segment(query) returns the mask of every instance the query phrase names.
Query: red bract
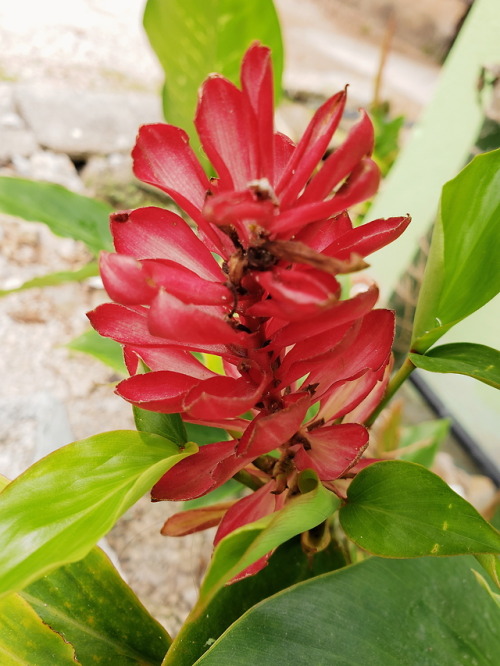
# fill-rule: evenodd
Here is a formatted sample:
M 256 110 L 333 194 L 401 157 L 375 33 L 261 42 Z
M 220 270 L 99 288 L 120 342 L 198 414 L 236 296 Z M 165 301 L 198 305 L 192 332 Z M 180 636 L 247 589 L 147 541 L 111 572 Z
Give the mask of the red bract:
M 280 508 L 297 490 L 297 473 L 311 467 L 328 488 L 336 491 L 334 482 L 357 464 L 370 437 L 362 422 L 381 399 L 388 379 L 394 328 L 393 313 L 374 309 L 378 293 L 373 285 L 349 299 L 343 298 L 339 275 L 365 268 L 364 257 L 397 238 L 410 222 L 408 216 L 376 221 L 354 228 L 345 208 L 369 198 L 377 189 L 380 172 L 370 157 L 373 146 L 373 125 L 364 112 L 343 143 L 322 162 L 344 110 L 346 91 L 335 94 L 317 110 L 298 145 L 274 130 L 272 81 L 269 49 L 256 44 L 247 51 L 241 69 L 241 90 L 221 76 L 213 75 L 202 85 L 195 123 L 204 150 L 218 175 L 209 181 L 181 129 L 160 124 L 141 127 L 133 156 L 136 177 L 165 191 L 197 226 L 197 231 L 176 213 L 153 207 L 112 215 L 111 224 L 116 253 L 101 256 L 101 277 L 113 303 L 104 304 L 88 315 L 95 329 L 123 344 L 130 377 L 118 384 L 117 394 L 141 408 L 166 413 L 179 413 L 189 422 L 226 428 L 234 439 L 207 445 L 168 471 L 152 490 L 153 499 L 187 500 L 206 494 L 244 469 L 260 490 L 227 508 L 190 514 L 170 530 L 179 534 L 222 521 L 215 542 L 237 527 Z M 225 374 L 210 371 L 192 352 L 220 356 Z M 244 573 L 252 573 L 265 564 L 265 557 Z

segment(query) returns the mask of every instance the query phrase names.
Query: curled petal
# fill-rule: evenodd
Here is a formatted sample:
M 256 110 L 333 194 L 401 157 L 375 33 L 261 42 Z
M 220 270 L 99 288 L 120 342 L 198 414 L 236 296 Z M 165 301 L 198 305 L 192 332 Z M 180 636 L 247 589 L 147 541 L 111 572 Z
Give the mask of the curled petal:
M 296 147 L 293 141 L 287 136 L 277 131 L 274 135 L 274 184 L 285 176 L 287 166 Z
M 111 215 L 111 228 L 117 253 L 133 256 L 137 259 L 164 259 L 174 261 L 193 271 L 201 277 L 210 280 L 219 280 L 222 271 L 208 249 L 198 238 L 186 222 L 178 215 L 170 211 L 155 207 L 146 207 L 124 214 Z
M 354 379 L 342 380 L 333 384 L 321 397 L 321 406 L 316 418 L 325 420 L 325 422 L 342 417 L 350 411 L 355 409 L 370 393 L 376 385 L 380 377 L 380 371 L 366 370 L 362 375 Z M 359 422 L 359 419 L 350 418 L 347 422 Z
M 258 176 L 258 154 L 256 120 L 242 92 L 224 77 L 212 74 L 202 85 L 195 120 L 195 125 L 205 152 L 220 177 L 220 190 L 232 189 L 243 190 L 247 183 Z
M 143 374 L 137 374 L 120 382 L 116 388 L 116 393 L 129 402 L 145 409 L 162 413 L 177 413 L 182 411 L 184 398 L 194 386 L 200 382 L 198 378 L 170 371 L 156 371 Z
M 112 303 L 105 303 L 87 314 L 91 324 L 102 336 L 109 337 L 122 344 L 137 346 L 159 346 L 165 344 L 165 339 L 150 334 L 147 321 L 149 310 L 144 307 L 128 307 Z
M 350 174 L 362 158 L 372 154 L 374 143 L 374 127 L 366 112 L 362 110 L 362 118 L 351 129 L 346 139 L 324 162 L 319 170 L 307 185 L 303 194 L 300 198 L 301 203 L 320 201 L 327 197 L 331 192 L 344 178 Z
M 318 252 L 323 252 L 325 248 L 332 244 L 339 238 L 351 230 L 353 226 L 347 211 L 344 211 L 338 215 L 329 219 L 310 224 L 296 234 L 295 239 L 300 242 Z
M 325 481 L 337 479 L 358 461 L 368 443 L 369 436 L 367 430 L 359 424 L 342 424 L 318 428 L 306 434 L 307 448 L 300 444 L 293 447 L 295 453 L 294 462 L 298 470 L 313 469 L 317 473 L 320 479 Z
M 178 348 L 166 346 L 160 347 L 126 347 L 126 351 L 128 359 L 127 366 L 130 374 L 136 374 L 138 366 L 138 359 L 141 359 L 151 371 L 161 371 L 165 370 L 190 376 L 201 380 L 213 377 L 215 373 L 210 370 L 199 361 L 189 352 Z
M 355 407 L 343 417 L 343 422 L 364 422 L 365 420 L 379 404 L 385 393 L 392 369 L 393 363 L 392 355 L 388 363 L 385 367 L 382 377 L 378 377 L 378 380 L 369 394 Z
M 364 224 L 349 231 L 323 250 L 326 254 L 341 259 L 347 259 L 354 253 L 364 257 L 380 249 L 400 236 L 408 226 L 411 220 L 410 216 L 392 218 L 375 220 Z
M 190 464 L 184 464 L 188 459 L 182 460 L 168 471 L 155 485 L 150 493 L 153 501 L 167 500 L 176 501 L 183 501 L 198 498 L 228 480 L 235 473 L 246 464 L 241 461 L 237 461 L 234 452 L 234 441 L 223 441 L 200 447 L 199 451 L 190 457 Z M 230 474 L 226 478 L 217 471 L 223 461 L 233 462 L 233 466 L 228 465 L 226 474 Z
M 167 193 L 184 210 L 194 219 L 204 227 L 200 213 L 207 191 L 211 188 L 206 175 L 189 143 L 189 138 L 186 132 L 180 128 L 165 124 L 157 124 L 145 125 L 140 128 L 136 144 L 132 152 L 134 173 L 138 179 L 157 187 Z
M 227 511 L 235 502 L 233 501 L 228 501 L 205 507 L 201 507 L 197 509 L 182 511 L 170 517 L 165 523 L 161 530 L 162 535 L 175 537 L 184 536 L 217 526 L 221 521 Z
M 359 294 L 348 300 L 340 301 L 332 308 L 320 314 L 305 321 L 291 322 L 282 327 L 272 335 L 268 349 L 280 349 L 327 331 L 333 327 L 342 325 L 355 320 L 369 312 L 375 304 L 378 297 L 378 289 L 372 285 L 368 290 Z
M 346 98 L 346 91 L 341 91 L 330 98 L 317 110 L 292 155 L 285 169 L 283 176 L 277 185 L 276 190 L 283 208 L 294 202 L 324 154 L 333 134 L 338 126 L 344 110 Z
M 176 340 L 186 346 L 194 344 L 241 344 L 245 341 L 243 333 L 239 333 L 228 323 L 224 319 L 223 311 L 215 307 L 194 305 L 184 303 L 174 296 L 161 290 L 151 305 L 149 317 L 149 328 L 153 334 L 164 337 L 170 340 Z
M 102 252 L 100 256 L 100 272 L 104 286 L 109 296 L 116 302 L 126 305 L 138 305 L 150 303 L 156 294 L 157 288 L 147 283 L 147 276 L 143 271 L 141 263 L 132 257 L 127 255 Z

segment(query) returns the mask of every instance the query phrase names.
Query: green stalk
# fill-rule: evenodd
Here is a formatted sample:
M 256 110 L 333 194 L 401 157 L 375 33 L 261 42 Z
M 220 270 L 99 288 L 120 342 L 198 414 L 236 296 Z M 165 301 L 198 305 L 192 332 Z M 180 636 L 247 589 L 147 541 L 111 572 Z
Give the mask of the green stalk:
M 402 365 L 389 382 L 386 391 L 382 400 L 365 421 L 364 424 L 368 427 L 372 425 L 378 416 L 388 403 L 403 383 L 409 376 L 416 367 L 407 357 Z

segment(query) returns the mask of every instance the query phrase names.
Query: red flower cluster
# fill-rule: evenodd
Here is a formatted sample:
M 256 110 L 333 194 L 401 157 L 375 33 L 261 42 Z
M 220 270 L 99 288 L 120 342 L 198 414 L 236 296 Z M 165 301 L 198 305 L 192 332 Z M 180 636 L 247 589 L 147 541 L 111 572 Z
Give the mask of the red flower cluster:
M 130 377 L 118 384 L 117 393 L 138 407 L 164 413 L 180 413 L 187 422 L 221 427 L 231 432 L 233 439 L 203 446 L 199 452 L 176 465 L 153 487 L 153 499 L 185 500 L 203 496 L 245 468 L 261 488 L 225 511 L 215 541 L 237 527 L 279 509 L 296 490 L 296 473 L 311 467 L 326 486 L 336 491 L 333 483 L 357 463 L 369 440 L 363 423 L 385 391 L 394 327 L 393 312 L 374 308 L 378 294 L 375 285 L 347 299 L 336 276 L 366 267 L 363 258 L 401 235 L 410 220 L 406 217 L 377 220 L 354 228 L 345 209 L 374 195 L 379 183 L 379 170 L 369 156 L 373 147 L 373 126 L 364 112 L 341 146 L 321 162 L 342 115 L 346 96 L 343 90 L 320 106 L 298 144 L 274 130 L 272 78 L 269 49 L 256 44 L 247 51 L 241 69 L 241 90 L 221 76 L 211 75 L 201 89 L 195 124 L 204 150 L 219 177 L 208 180 L 182 129 L 160 123 L 142 127 L 133 154 L 136 177 L 165 191 L 198 226 L 198 235 L 177 213 L 153 207 L 114 214 L 111 221 L 116 253 L 101 256 L 101 273 L 106 290 L 115 303 L 104 304 L 88 315 L 98 332 L 123 344 Z M 199 360 L 201 353 L 222 358 L 223 375 L 211 370 Z M 245 573 L 251 573 L 264 565 L 263 560 Z M 150 370 L 143 374 L 140 361 Z

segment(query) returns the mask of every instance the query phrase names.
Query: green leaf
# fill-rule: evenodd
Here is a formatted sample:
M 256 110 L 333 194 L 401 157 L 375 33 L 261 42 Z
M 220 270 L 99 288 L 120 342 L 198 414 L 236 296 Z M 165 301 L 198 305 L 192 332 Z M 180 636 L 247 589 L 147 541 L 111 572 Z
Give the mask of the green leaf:
M 455 178 L 447 183 L 443 188 L 439 213 L 434 230 L 428 262 L 418 301 L 415 317 L 411 349 L 420 353 L 424 352 L 451 327 L 484 305 L 500 291 L 500 275 L 495 258 L 500 254 L 500 235 L 497 230 L 500 213 L 500 150 L 478 156 Z
M 229 628 L 204 656 L 196 662 L 196 666 L 245 666 L 252 664 L 271 666 L 278 664 L 310 664 L 316 666 L 399 666 L 403 665 L 434 666 L 453 666 L 471 664 L 478 666 L 490 666 L 496 662 L 500 653 L 500 609 L 475 578 L 471 570 L 475 563 L 470 557 L 436 559 L 430 558 L 409 561 L 370 559 L 294 586 L 255 606 Z
M 111 209 L 107 204 L 72 192 L 60 185 L 8 177 L 0 177 L 0 212 L 21 218 L 28 221 L 43 222 L 58 236 L 69 237 L 84 242 L 91 251 L 96 254 L 101 250 L 113 250 L 108 220 Z
M 485 570 L 486 570 L 497 587 L 500 588 L 500 561 L 499 557 L 495 555 L 490 553 L 486 554 L 485 553 L 475 554 L 477 560 Z
M 250 608 L 263 599 L 302 580 L 306 580 L 345 565 L 345 559 L 338 546 L 332 543 L 324 550 L 311 557 L 304 553 L 300 543 L 300 538 L 296 537 L 280 546 L 270 559 L 268 566 L 256 574 L 221 589 L 206 608 L 206 612 L 197 620 L 185 622 L 170 650 L 165 662 L 179 666 L 191 666 L 229 626 Z
M 450 420 L 446 419 L 438 419 L 409 426 L 404 428 L 399 447 L 400 453 L 398 457 L 401 460 L 417 463 L 430 469 L 433 463 L 440 446 L 448 434 L 450 426 Z
M 191 443 L 182 451 L 172 442 L 156 435 L 131 431 L 114 431 L 94 436 L 65 446 L 39 461 L 8 485 L 0 494 L 0 595 L 18 590 L 60 566 L 83 558 L 124 512 L 142 496 L 172 466 L 198 449 Z
M 147 432 L 156 434 L 171 440 L 179 446 L 184 446 L 188 440 L 185 426 L 179 414 L 168 414 L 158 413 L 142 409 L 133 405 L 133 412 L 136 426 L 139 431 Z
M 182 506 L 182 510 L 192 510 L 192 509 L 205 507 L 222 501 L 228 498 L 236 498 L 241 493 L 243 486 L 237 481 L 231 479 L 214 490 L 196 499 L 184 501 Z
M 0 298 L 12 293 L 33 288 L 52 286 L 57 286 L 64 283 L 71 282 L 79 282 L 91 277 L 99 274 L 97 263 L 92 262 L 75 271 L 63 271 L 51 273 L 28 280 L 19 286 L 10 289 L 0 290 Z
M 62 637 L 46 626 L 26 601 L 16 594 L 12 594 L 5 598 L 0 600 L 0 663 L 4 666 L 32 666 L 74 666 L 81 663 L 75 659 L 75 653 L 73 647 L 64 641 Z
M 325 489 L 311 470 L 307 470 L 299 476 L 300 494 L 287 503 L 283 509 L 233 531 L 218 544 L 214 552 L 211 563 L 201 586 L 199 600 L 193 611 L 193 617 L 197 616 L 224 585 L 247 567 L 292 537 L 318 525 L 333 513 L 339 506 L 339 499 L 331 492 Z
M 121 375 L 126 375 L 127 371 L 123 359 L 123 353 L 122 346 L 114 340 L 101 336 L 94 329 L 90 329 L 65 345 L 69 349 L 87 354 L 96 358 L 108 366 Z
M 456 493 L 439 477 L 420 465 L 402 461 L 383 461 L 368 466 L 354 478 L 348 490 L 346 503 L 340 510 L 340 521 L 347 536 L 359 546 L 375 555 L 406 558 L 434 555 L 440 556 L 473 553 L 500 553 L 500 534 L 465 500 Z
M 226 431 L 222 429 L 203 425 L 189 423 L 185 423 L 185 425 L 189 441 L 195 441 L 199 446 L 203 446 L 207 444 L 228 440 L 229 437 Z
M 281 95 L 281 80 L 283 64 L 283 49 L 279 22 L 272 0 L 253 0 L 249 2 L 235 2 L 231 0 L 207 0 L 201 4 L 198 0 L 148 0 L 144 16 L 144 26 L 151 44 L 165 72 L 166 80 L 164 91 L 164 115 L 169 123 L 182 127 L 191 137 L 192 145 L 199 146 L 194 129 L 193 122 L 198 96 L 198 88 L 209 73 L 218 72 L 238 84 L 241 58 L 252 41 L 257 40 L 272 48 L 276 97 Z
M 454 373 L 470 376 L 496 388 L 500 388 L 500 351 L 484 345 L 469 343 L 451 343 L 433 348 L 424 355 L 413 353 L 409 355 L 410 361 L 417 367 L 431 372 L 444 373 Z
M 130 665 L 159 665 L 168 649 L 171 641 L 164 629 L 147 611 L 130 588 L 122 579 L 105 554 L 98 548 L 94 548 L 83 560 L 63 566 L 27 587 L 21 595 L 39 615 L 43 622 L 59 634 L 69 643 L 74 646 L 77 659 L 83 664 L 97 664 L 101 666 Z

